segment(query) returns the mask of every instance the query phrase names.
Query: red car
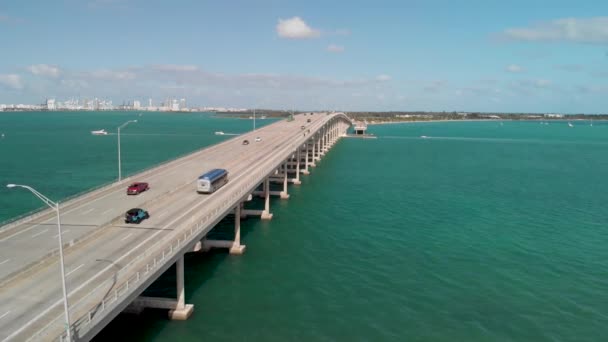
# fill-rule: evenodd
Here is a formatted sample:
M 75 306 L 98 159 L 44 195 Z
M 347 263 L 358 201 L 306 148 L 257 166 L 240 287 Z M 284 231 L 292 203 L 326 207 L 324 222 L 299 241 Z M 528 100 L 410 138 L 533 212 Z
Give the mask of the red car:
M 147 190 L 149 190 L 149 186 L 148 183 L 142 182 L 137 182 L 130 185 L 127 190 L 127 195 L 136 195 Z

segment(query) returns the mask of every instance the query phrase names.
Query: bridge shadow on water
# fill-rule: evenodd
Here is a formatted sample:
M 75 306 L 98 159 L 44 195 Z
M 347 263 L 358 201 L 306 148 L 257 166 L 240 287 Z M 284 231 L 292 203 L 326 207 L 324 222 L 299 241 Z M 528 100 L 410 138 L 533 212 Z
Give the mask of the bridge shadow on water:
M 147 341 L 157 336 L 168 324 L 172 324 L 167 315 L 167 310 L 157 309 L 146 309 L 140 314 L 121 313 L 92 340 L 94 341 Z M 185 279 L 186 303 L 189 303 L 189 298 L 205 286 L 206 282 L 212 279 L 217 271 L 228 258 L 247 258 L 247 251 L 242 256 L 231 256 L 227 249 L 212 249 L 208 252 L 185 253 Z M 143 292 L 141 296 L 176 298 L 176 268 L 174 264 L 165 272 L 149 287 Z M 207 235 L 208 239 L 225 240 L 234 240 L 235 215 L 229 214 L 220 221 Z M 258 217 L 241 218 L 241 243 L 246 243 L 248 234 L 254 234 L 264 226 Z M 245 203 L 246 209 L 264 209 L 264 199 L 255 196 L 252 200 Z M 271 184 L 270 190 L 277 191 L 282 189 L 282 185 Z M 282 200 L 277 198 L 271 198 L 271 208 Z M 195 306 L 194 316 L 197 311 Z

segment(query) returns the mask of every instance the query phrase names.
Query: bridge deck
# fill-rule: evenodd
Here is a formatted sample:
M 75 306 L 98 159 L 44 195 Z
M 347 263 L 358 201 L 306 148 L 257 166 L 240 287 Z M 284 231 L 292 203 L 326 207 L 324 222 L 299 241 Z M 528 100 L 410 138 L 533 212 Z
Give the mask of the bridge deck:
M 173 162 L 73 200 L 61 208 L 64 241 L 71 246 L 66 250 L 65 263 L 72 324 L 96 319 L 101 320 L 108 312 L 100 309 L 97 317 L 89 311 L 99 303 L 117 306 L 119 296 L 128 292 L 129 298 L 121 299 L 123 308 L 171 264 L 178 250 L 186 250 L 204 235 L 283 161 L 331 119 L 336 119 L 336 115 L 318 115 L 311 116 L 296 115 L 294 121 L 281 121 L 197 152 Z M 0 230 L 0 261 L 7 260 L 0 267 L 0 340 L 22 340 L 43 330 L 43 335 L 35 335 L 37 339 L 54 339 L 62 329 L 63 310 L 58 258 L 52 257 L 57 249 L 57 234 L 54 212 L 38 214 L 34 220 L 26 220 Z M 230 182 L 214 194 L 202 195 L 195 191 L 195 179 L 204 172 L 215 167 L 228 169 Z M 142 207 L 150 211 L 151 218 L 138 225 L 125 225 L 122 220 L 125 211 L 133 207 Z M 133 180 L 149 182 L 152 190 L 136 196 L 126 196 L 126 185 Z M 311 131 L 304 137 L 303 124 Z M 241 145 L 244 139 L 249 139 L 250 145 Z M 254 142 L 256 136 L 263 138 L 261 142 Z M 112 296 L 118 299 L 112 305 Z

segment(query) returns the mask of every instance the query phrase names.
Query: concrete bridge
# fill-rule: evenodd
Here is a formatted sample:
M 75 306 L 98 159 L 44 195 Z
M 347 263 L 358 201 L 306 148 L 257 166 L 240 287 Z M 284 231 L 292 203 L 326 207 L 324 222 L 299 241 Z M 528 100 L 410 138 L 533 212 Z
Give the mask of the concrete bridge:
M 147 307 L 168 309 L 171 319 L 188 319 L 194 308 L 185 302 L 184 275 L 184 254 L 216 248 L 228 248 L 231 254 L 240 254 L 246 251 L 240 240 L 240 218 L 255 215 L 267 220 L 272 218 L 269 197 L 276 195 L 283 199 L 289 198 L 288 184 L 300 184 L 300 175 L 308 173 L 346 132 L 352 121 L 342 113 L 316 113 L 295 116 L 293 121 L 283 120 L 204 149 L 62 203 L 60 209 L 62 222 L 71 338 L 75 341 L 89 341 L 123 310 L 137 311 Z M 55 212 L 47 210 L 23 218 L 0 228 L 0 341 L 66 341 L 67 333 L 59 268 Z M 142 292 L 173 264 L 177 264 L 176 295 L 174 299 L 141 297 Z M 223 168 L 229 171 L 229 182 L 213 194 L 201 195 L 196 192 L 196 178 L 211 168 Z M 228 214 L 235 214 L 235 236 L 233 241 L 210 240 L 206 238 L 208 232 Z M 134 207 L 142 207 L 150 212 L 151 218 L 138 225 L 123 224 L 124 211 Z M 133 181 L 149 182 L 152 189 L 137 196 L 126 196 L 126 186 Z M 264 208 L 260 210 L 247 209 L 247 202 L 255 195 L 264 197 Z M 283 186 L 280 191 L 270 191 L 271 181 Z M 243 139 L 249 139 L 250 145 L 242 145 Z M 263 140 L 255 143 L 256 136 Z

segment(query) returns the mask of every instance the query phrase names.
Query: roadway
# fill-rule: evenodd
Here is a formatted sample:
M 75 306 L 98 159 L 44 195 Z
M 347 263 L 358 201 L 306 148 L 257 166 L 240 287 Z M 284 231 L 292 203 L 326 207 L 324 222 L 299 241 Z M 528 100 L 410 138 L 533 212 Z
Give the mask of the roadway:
M 303 132 L 299 126 L 318 127 L 327 121 L 327 115 L 317 115 L 311 116 L 296 115 L 293 122 L 281 121 L 267 126 L 194 153 L 139 177 L 135 177 L 70 202 L 61 212 L 64 241 L 75 241 L 72 247 L 66 250 L 65 261 L 68 295 L 71 307 L 75 305 L 101 281 L 111 278 L 123 265 L 129 264 L 142 251 L 164 236 L 174 233 L 172 227 L 186 218 L 193 209 L 203 210 L 213 203 L 214 195 L 220 193 L 232 183 L 255 171 L 258 162 L 271 155 L 273 151 L 291 144 L 294 136 L 300 136 Z M 2 286 L 0 293 L 0 340 L 16 340 L 40 329 L 62 315 L 63 310 L 58 258 L 53 257 L 41 264 L 36 264 L 57 249 L 57 233 L 54 213 L 50 213 L 33 222 L 25 224 L 0 232 L 0 278 L 13 274 L 13 279 Z M 196 179 L 201 173 L 216 167 L 228 169 L 230 182 L 215 194 L 201 195 L 196 192 Z M 133 207 L 143 207 L 150 212 L 151 218 L 138 225 L 126 225 L 122 219 L 125 211 Z M 126 196 L 126 186 L 133 180 L 149 182 L 152 189 L 137 196 Z M 241 145 L 244 139 L 249 139 L 250 145 Z M 254 141 L 256 136 L 263 138 L 259 143 Z M 306 119 L 311 119 L 312 123 L 306 123 Z

